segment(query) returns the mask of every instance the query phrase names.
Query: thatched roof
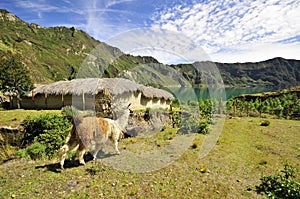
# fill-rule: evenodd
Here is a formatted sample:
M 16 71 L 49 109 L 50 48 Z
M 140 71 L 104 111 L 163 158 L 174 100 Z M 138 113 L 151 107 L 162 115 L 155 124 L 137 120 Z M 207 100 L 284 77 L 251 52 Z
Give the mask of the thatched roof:
M 145 97 L 150 98 L 163 98 L 167 100 L 172 100 L 174 99 L 173 95 L 166 91 L 161 89 L 159 89 L 152 87 L 143 86 L 139 88 L 139 89 Z
M 159 89 L 151 87 L 147 87 L 143 85 L 139 84 L 127 79 L 121 78 L 81 78 L 77 79 L 74 79 L 70 81 L 61 81 L 50 84 L 44 85 L 36 85 L 36 88 L 28 95 L 44 94 L 46 93 L 52 95 L 80 95 L 84 94 L 95 95 L 102 92 L 105 90 L 112 95 L 117 95 L 122 94 L 126 92 L 131 92 L 140 91 L 145 97 L 150 98 L 163 98 L 168 100 L 172 100 L 174 99 L 173 95 L 166 91 Z

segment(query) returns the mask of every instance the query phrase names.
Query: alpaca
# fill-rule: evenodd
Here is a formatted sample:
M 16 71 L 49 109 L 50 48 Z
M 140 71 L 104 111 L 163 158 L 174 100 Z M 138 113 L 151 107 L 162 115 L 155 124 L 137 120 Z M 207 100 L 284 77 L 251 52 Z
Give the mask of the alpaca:
M 71 131 L 68 136 L 66 143 L 62 146 L 61 151 L 61 159 L 60 163 L 62 170 L 64 164 L 66 153 L 71 150 L 78 146 L 78 155 L 80 164 L 85 164 L 83 157 L 86 151 L 94 145 L 95 149 L 93 155 L 95 161 L 97 154 L 101 149 L 104 143 L 109 139 L 114 145 L 115 150 L 117 154 L 120 154 L 118 147 L 118 142 L 122 137 L 129 119 L 130 111 L 129 109 L 130 103 L 127 108 L 118 113 L 119 112 L 114 111 L 114 115 L 117 119 L 113 120 L 108 118 L 86 117 L 74 117 L 72 120 L 72 127 Z

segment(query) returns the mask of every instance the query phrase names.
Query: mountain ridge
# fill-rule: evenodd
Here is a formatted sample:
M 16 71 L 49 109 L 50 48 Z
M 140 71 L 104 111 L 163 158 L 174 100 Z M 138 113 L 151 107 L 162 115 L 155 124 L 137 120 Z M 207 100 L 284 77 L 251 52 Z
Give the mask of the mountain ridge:
M 81 30 L 78 30 L 73 27 L 69 28 L 65 27 L 52 27 L 46 28 L 33 23 L 29 24 L 13 14 L 6 10 L 0 8 L 0 25 L 3 29 L 0 33 L 0 53 L 4 53 L 10 51 L 23 55 L 25 65 L 30 68 L 32 80 L 36 83 L 48 83 L 56 81 L 76 78 L 81 72 L 81 66 L 86 60 L 87 56 L 93 55 L 97 58 L 91 61 L 94 68 L 89 71 L 84 71 L 83 75 L 90 74 L 103 74 L 104 77 L 118 77 L 123 76 L 127 78 L 135 78 L 139 83 L 150 84 L 163 85 L 173 81 L 179 82 L 179 85 L 186 86 L 187 82 L 193 86 L 201 86 L 205 84 L 204 80 L 200 73 L 194 66 L 195 63 L 169 64 L 171 65 L 159 63 L 155 58 L 148 56 L 135 56 L 126 54 L 119 49 L 97 40 Z M 207 64 L 214 64 L 219 70 L 225 85 L 230 87 L 257 86 L 266 86 L 284 88 L 300 85 L 300 61 L 293 59 L 285 59 L 280 57 L 277 57 L 259 62 L 231 63 L 225 63 L 209 61 L 197 62 L 198 66 L 205 68 Z M 96 52 L 97 48 L 102 50 Z

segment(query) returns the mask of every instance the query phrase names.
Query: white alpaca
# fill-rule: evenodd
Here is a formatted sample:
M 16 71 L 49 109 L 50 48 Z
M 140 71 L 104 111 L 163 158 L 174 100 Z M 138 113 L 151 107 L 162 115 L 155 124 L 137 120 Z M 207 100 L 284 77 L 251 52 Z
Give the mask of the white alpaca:
M 60 163 L 62 170 L 64 164 L 66 153 L 71 150 L 78 146 L 78 152 L 79 160 L 80 164 L 85 164 L 83 156 L 87 150 L 91 147 L 92 141 L 95 145 L 95 149 L 93 153 L 94 160 L 96 159 L 97 153 L 101 150 L 104 143 L 109 139 L 114 145 L 117 154 L 120 154 L 118 147 L 118 142 L 121 138 L 128 122 L 130 112 L 129 108 L 130 104 L 120 113 L 115 114 L 116 120 L 108 119 L 110 118 L 84 117 L 74 117 L 72 120 L 72 128 L 65 145 L 62 146 L 61 151 L 61 159 Z

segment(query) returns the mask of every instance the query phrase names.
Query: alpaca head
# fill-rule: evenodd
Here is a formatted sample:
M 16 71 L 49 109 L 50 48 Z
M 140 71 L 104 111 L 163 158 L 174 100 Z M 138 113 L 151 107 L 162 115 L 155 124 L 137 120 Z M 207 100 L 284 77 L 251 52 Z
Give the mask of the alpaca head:
M 129 108 L 131 104 L 132 103 L 128 104 L 127 102 L 125 106 L 125 103 L 121 103 L 123 104 L 119 104 L 119 106 L 115 106 L 113 110 L 114 118 L 122 130 L 125 130 L 126 126 L 127 126 L 129 117 L 130 115 L 130 110 Z
M 125 116 L 129 116 L 130 112 L 130 109 L 131 103 L 127 104 L 129 103 L 117 103 L 112 105 L 112 110 L 114 119 L 116 120 L 120 118 Z

